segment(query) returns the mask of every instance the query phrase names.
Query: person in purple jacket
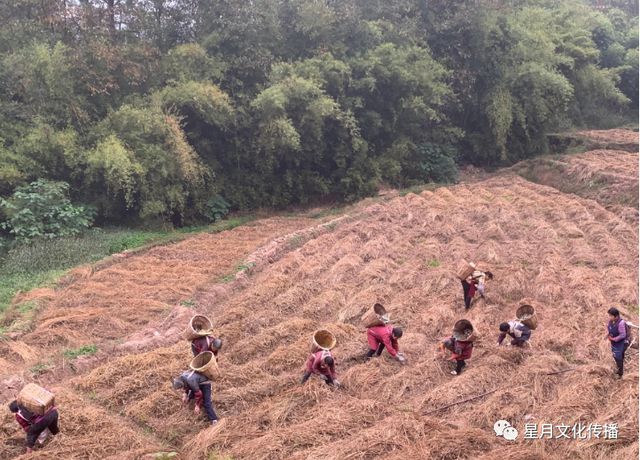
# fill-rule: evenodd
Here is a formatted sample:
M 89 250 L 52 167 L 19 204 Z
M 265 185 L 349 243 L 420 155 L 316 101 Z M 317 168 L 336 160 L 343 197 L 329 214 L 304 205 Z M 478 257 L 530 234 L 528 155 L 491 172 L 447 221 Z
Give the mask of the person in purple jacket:
M 623 375 L 624 356 L 629 344 L 629 337 L 627 333 L 627 327 L 625 321 L 620 316 L 619 310 L 615 308 L 611 308 L 608 310 L 609 320 L 607 327 L 608 328 L 607 337 L 611 344 L 612 353 L 617 366 L 617 374 L 620 379 Z

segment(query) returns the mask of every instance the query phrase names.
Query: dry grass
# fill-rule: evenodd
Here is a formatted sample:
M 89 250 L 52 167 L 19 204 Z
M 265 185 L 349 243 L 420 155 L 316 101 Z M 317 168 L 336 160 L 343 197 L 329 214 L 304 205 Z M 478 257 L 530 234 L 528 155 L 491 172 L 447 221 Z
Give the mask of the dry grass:
M 70 382 L 76 392 L 90 396 L 90 409 L 107 415 L 88 429 L 95 435 L 109 425 L 119 437 L 126 428 L 114 414 L 121 414 L 135 429 L 120 448 L 141 456 L 152 450 L 179 450 L 183 459 L 225 458 L 270 459 L 360 459 L 383 458 L 486 459 L 635 458 L 638 454 L 638 380 L 637 351 L 631 351 L 624 380 L 613 379 L 613 361 L 604 338 L 607 307 L 620 304 L 637 315 L 638 229 L 596 203 L 514 177 L 500 177 L 473 184 L 408 195 L 358 209 L 359 215 L 281 254 L 239 289 L 212 303 L 198 301 L 197 311 L 209 316 L 225 344 L 220 356 L 221 377 L 213 386 L 213 404 L 225 422 L 209 429 L 203 418 L 194 421 L 167 380 L 187 365 L 190 356 L 186 342 L 112 359 Z M 525 423 L 618 422 L 621 436 L 617 441 L 592 440 L 588 442 L 520 439 L 513 444 L 493 435 L 493 422 L 504 417 L 523 432 Z M 399 343 L 409 362 L 404 366 L 384 355 L 365 363 L 366 342 L 359 315 L 379 300 L 406 331 Z M 60 458 L 99 458 L 115 456 L 110 440 L 98 447 L 74 428 L 84 420 L 77 399 L 63 397 L 60 404 L 65 434 L 42 452 Z M 333 389 L 314 377 L 304 387 L 299 384 L 314 329 L 329 328 L 339 341 L 334 353 L 343 388 Z M 449 374 L 452 364 L 439 357 L 435 348 L 461 317 L 470 320 L 481 336 L 465 371 L 455 378 Z M 535 305 L 540 325 L 533 336 L 531 349 L 495 348 L 498 323 L 513 318 L 520 300 Z M 464 313 L 461 287 L 453 272 L 459 259 L 474 260 L 497 277 L 487 285 L 487 299 Z M 458 401 L 496 390 L 474 401 L 431 412 Z M 154 300 L 175 299 L 167 286 Z M 197 299 L 210 299 L 214 288 L 201 290 Z M 184 287 L 195 274 L 186 273 L 179 284 Z M 129 267 L 115 265 L 123 279 Z M 184 249 L 197 257 L 186 241 Z M 0 453 L 15 455 L 15 447 Z M 272 247 L 262 255 L 278 253 Z M 77 286 L 88 289 L 81 279 Z

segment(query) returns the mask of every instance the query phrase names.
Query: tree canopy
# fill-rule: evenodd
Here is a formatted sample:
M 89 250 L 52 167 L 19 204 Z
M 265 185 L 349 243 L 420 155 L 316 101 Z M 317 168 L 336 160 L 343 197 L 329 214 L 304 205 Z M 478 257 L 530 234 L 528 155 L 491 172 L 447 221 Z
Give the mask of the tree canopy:
M 161 220 L 181 225 L 211 218 L 211 202 L 235 208 L 278 207 L 326 199 L 350 201 L 374 193 L 382 182 L 400 187 L 428 181 L 456 181 L 456 164 L 467 163 L 484 166 L 507 164 L 547 151 L 547 134 L 572 127 L 612 127 L 638 116 L 638 66 L 637 1 L 470 0 L 340 0 L 224 0 L 19 0 L 0 3 L 0 194 L 7 202 L 0 221 L 14 219 L 29 184 L 40 184 L 29 193 L 37 194 L 50 180 L 77 205 L 95 208 L 97 221 L 138 223 Z

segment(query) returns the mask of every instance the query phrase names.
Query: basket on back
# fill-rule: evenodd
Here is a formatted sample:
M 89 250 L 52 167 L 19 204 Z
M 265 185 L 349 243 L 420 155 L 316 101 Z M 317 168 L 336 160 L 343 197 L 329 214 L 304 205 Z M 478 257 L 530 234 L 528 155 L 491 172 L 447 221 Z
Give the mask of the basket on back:
M 322 329 L 316 331 L 313 336 L 312 343 L 312 351 L 316 351 L 319 349 L 326 350 L 330 350 L 334 348 L 337 342 L 336 338 L 331 332 L 327 330 Z
M 467 262 L 463 258 L 459 263 L 456 271 L 456 275 L 459 279 L 464 280 L 471 276 L 476 267 L 474 263 Z
M 533 330 L 537 328 L 538 322 L 536 315 L 535 310 L 533 306 L 527 304 L 523 304 L 517 309 L 516 314 L 517 320 L 521 322 L 528 327 Z
M 461 341 L 472 341 L 476 340 L 477 336 L 472 325 L 470 321 L 463 319 L 456 322 L 454 326 L 453 332 L 453 336 L 456 340 Z
M 374 306 L 363 315 L 361 320 L 365 328 L 369 328 L 384 325 L 390 322 L 389 315 L 383 305 L 377 302 Z
M 212 323 L 206 316 L 200 315 L 194 315 L 191 319 L 183 335 L 186 340 L 193 340 L 205 336 L 212 334 L 213 327 Z
M 205 375 L 206 376 L 211 379 L 218 378 L 220 374 L 215 355 L 210 351 L 206 351 L 199 354 L 192 359 L 190 365 L 191 369 Z
M 16 399 L 18 403 L 34 414 L 39 415 L 43 415 L 47 412 L 54 406 L 55 402 L 54 394 L 34 383 L 29 383 L 21 390 Z

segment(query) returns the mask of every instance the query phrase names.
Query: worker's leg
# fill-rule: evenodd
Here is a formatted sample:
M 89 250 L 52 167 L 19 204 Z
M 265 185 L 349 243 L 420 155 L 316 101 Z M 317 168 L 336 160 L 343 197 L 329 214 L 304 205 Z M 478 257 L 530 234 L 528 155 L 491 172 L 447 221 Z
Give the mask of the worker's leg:
M 370 358 L 376 353 L 379 343 L 377 339 L 373 334 L 370 329 L 367 329 L 367 338 L 369 349 L 367 353 L 366 358 Z
M 383 343 L 380 343 L 377 348 L 376 352 L 376 356 L 380 356 L 382 353 L 385 347 Z
M 54 414 L 57 419 L 57 415 L 56 411 L 52 411 L 36 423 L 32 425 L 28 428 L 27 433 L 26 443 L 28 448 L 33 448 L 38 438 L 43 431 L 47 428 L 54 418 Z
M 456 369 L 456 373 L 459 374 L 461 373 L 466 364 L 464 360 L 458 360 L 457 362 Z
M 56 409 L 55 411 L 55 415 L 52 419 L 52 420 L 48 426 L 48 428 L 52 435 L 56 435 L 60 432 L 59 431 L 58 421 L 59 415 Z
M 470 305 L 471 299 L 469 296 L 469 292 L 470 284 L 465 280 L 461 280 L 462 285 L 463 289 L 463 293 L 465 305 L 465 308 L 468 309 Z
M 211 384 L 201 384 L 200 389 L 203 395 L 203 403 L 207 417 L 211 421 L 219 419 L 216 414 L 212 405 L 211 396 Z
M 526 341 L 521 338 L 514 338 L 511 342 L 511 344 L 512 346 L 523 347 Z

